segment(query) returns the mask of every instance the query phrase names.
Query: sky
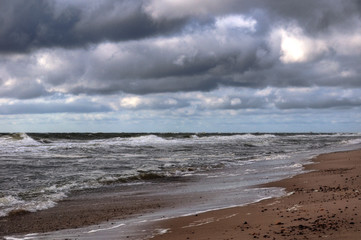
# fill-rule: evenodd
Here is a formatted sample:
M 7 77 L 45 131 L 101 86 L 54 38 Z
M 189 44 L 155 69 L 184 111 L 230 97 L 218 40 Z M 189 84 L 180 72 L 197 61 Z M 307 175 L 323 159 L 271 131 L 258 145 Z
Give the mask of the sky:
M 0 0 L 0 132 L 361 132 L 361 2 L 357 0 L 271 0 L 74 0 Z

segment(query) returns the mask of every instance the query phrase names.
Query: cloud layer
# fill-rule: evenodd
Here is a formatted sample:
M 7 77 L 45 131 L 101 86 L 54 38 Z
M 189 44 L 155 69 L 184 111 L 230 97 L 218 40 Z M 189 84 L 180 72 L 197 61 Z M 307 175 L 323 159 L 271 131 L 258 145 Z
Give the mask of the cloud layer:
M 359 1 L 324 0 L 318 1 L 265 1 L 260 0 L 246 1 L 226 0 L 221 2 L 208 0 L 191 1 L 187 0 L 152 0 L 148 1 L 136 0 L 109 1 L 83 0 L 70 1 L 50 0 L 2 0 L 0 18 L 0 115 L 23 114 L 114 112 L 112 113 L 151 111 L 167 115 L 167 111 L 173 111 L 180 119 L 185 116 L 211 115 L 219 111 L 226 111 L 230 114 L 240 115 L 245 111 L 258 111 L 266 113 L 293 110 L 297 111 L 311 109 L 359 111 L 361 104 L 360 94 L 361 82 L 361 5 Z

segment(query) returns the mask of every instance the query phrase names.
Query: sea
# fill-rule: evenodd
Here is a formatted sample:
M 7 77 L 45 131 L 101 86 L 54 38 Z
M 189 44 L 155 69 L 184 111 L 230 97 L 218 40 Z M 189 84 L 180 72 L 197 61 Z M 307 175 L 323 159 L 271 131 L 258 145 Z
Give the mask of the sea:
M 285 194 L 282 189 L 266 189 L 254 187 L 261 184 L 291 177 L 304 171 L 303 165 L 310 163 L 311 158 L 323 153 L 361 148 L 361 133 L 0 133 L 0 217 L 5 217 L 12 211 L 20 209 L 33 212 L 55 207 L 58 202 L 66 199 L 69 195 L 83 190 L 126 186 L 131 187 L 140 185 L 157 194 L 159 183 L 170 184 L 166 190 L 167 194 L 191 194 L 208 193 L 213 195 L 207 200 L 192 202 L 191 207 L 175 209 L 168 215 L 185 215 L 209 210 L 241 205 Z M 177 182 L 182 183 L 182 188 L 171 188 Z

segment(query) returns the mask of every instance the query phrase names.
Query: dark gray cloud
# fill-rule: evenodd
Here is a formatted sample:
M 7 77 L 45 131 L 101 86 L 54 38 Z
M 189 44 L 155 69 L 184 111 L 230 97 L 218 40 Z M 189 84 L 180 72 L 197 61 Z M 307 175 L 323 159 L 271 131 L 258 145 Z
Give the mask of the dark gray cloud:
M 159 22 L 153 21 L 142 9 L 142 1 L 133 1 L 127 0 L 115 1 L 111 0 L 102 2 L 96 1 L 81 1 L 67 2 L 47 0 L 1 0 L 0 25 L 0 52 L 26 52 L 30 50 L 39 48 L 58 47 L 70 48 L 79 47 L 86 47 L 90 44 L 105 41 L 123 41 L 144 38 L 160 34 L 168 34 L 180 29 L 187 21 L 187 19 L 173 20 L 167 20 Z
M 25 99 L 29 99 L 41 97 L 49 95 L 49 92 L 45 89 L 43 85 L 36 82 L 28 81 L 21 82 L 17 82 L 8 86 L 5 82 L 0 80 L 0 98 L 6 98 Z
M 206 78 L 188 77 L 190 78 L 172 78 L 150 79 L 144 79 L 140 80 L 134 79 L 126 79 L 117 81 L 113 83 L 104 84 L 103 86 L 93 83 L 94 87 L 91 87 L 90 84 L 85 84 L 81 86 L 71 87 L 70 86 L 69 91 L 73 94 L 82 94 L 86 93 L 91 95 L 102 94 L 107 95 L 121 92 L 144 95 L 142 94 L 161 93 L 167 93 L 185 91 L 209 91 L 215 89 L 218 85 L 217 79 L 212 77 Z
M 84 101 L 71 104 L 29 104 L 1 105 L 0 110 L 1 114 L 60 112 L 92 112 L 111 111 L 105 98 L 127 94 L 145 98 L 119 104 L 112 102 L 120 109 L 177 109 L 193 107 L 198 110 L 227 110 L 276 108 L 283 109 L 349 107 L 359 106 L 359 100 L 352 100 L 353 95 L 335 99 L 302 93 L 297 99 L 284 93 L 282 97 L 275 94 L 265 98 L 258 96 L 224 94 L 196 104 L 192 101 L 174 97 L 178 93 L 194 92 L 209 93 L 225 88 L 246 89 L 255 92 L 260 89 L 315 88 L 359 89 L 361 85 L 361 30 L 361 4 L 357 0 L 343 1 L 339 0 L 271 1 L 262 0 L 244 1 L 228 0 L 216 2 L 208 0 L 192 1 L 138 0 L 104 1 L 88 0 L 65 1 L 49 0 L 0 0 L 0 99 L 33 99 L 53 96 L 59 93 L 84 97 L 103 97 L 104 104 Z M 164 97 L 147 98 L 161 93 Z M 305 101 L 305 96 L 313 101 Z
M 259 6 L 264 6 L 268 13 L 271 13 L 276 18 L 288 21 L 294 21 L 311 34 L 318 34 L 321 30 L 321 33 L 335 27 L 338 28 L 352 28 L 352 21 L 354 17 L 359 18 L 361 11 L 361 5 L 360 1 L 354 0 L 349 1 L 335 0 L 321 0 L 317 1 L 307 0 L 305 1 L 258 1 Z
M 13 104 L 7 105 L 0 105 L 0 114 L 4 115 L 15 114 L 34 114 L 57 113 L 84 113 L 105 112 L 113 111 L 110 107 L 96 103 L 80 101 L 79 102 L 69 103 L 56 103 L 52 102 L 46 103 L 25 103 L 21 102 Z
M 268 30 L 276 24 L 284 22 L 295 22 L 311 34 L 315 34 L 335 28 L 344 30 L 352 27 L 354 18 L 359 18 L 361 9 L 359 1 L 325 0 L 315 1 L 311 0 L 301 1 L 270 1 L 258 0 L 241 2 L 234 0 L 228 0 L 224 2 L 208 4 L 208 1 L 193 3 L 180 4 L 179 8 L 177 4 L 170 5 L 169 9 L 162 8 L 163 1 L 121 0 L 117 1 L 113 0 L 99 2 L 91 0 L 87 1 L 23 0 L 1 0 L 0 25 L 0 52 L 24 52 L 34 49 L 48 47 L 86 47 L 90 44 L 105 41 L 123 41 L 141 39 L 164 34 L 174 34 L 184 29 L 191 28 L 212 24 L 214 17 L 229 14 L 244 14 L 257 19 L 257 34 L 266 35 Z M 198 11 L 193 8 L 200 8 L 201 3 L 203 11 Z M 194 25 L 188 25 L 191 23 L 199 23 Z
M 361 87 L 360 77 L 361 72 L 358 67 L 361 62 L 357 56 L 343 57 L 328 57 L 307 62 L 284 64 L 278 59 L 279 55 L 273 53 L 262 47 L 240 43 L 239 47 L 229 49 L 219 48 L 214 56 L 208 55 L 201 52 L 194 56 L 184 51 L 177 54 L 170 52 L 165 56 L 156 51 L 144 51 L 148 54 L 138 57 L 136 51 L 124 60 L 118 58 L 113 61 L 103 62 L 96 60 L 89 65 L 93 66 L 87 71 L 79 85 L 73 85 L 69 87 L 69 92 L 76 94 L 84 93 L 89 94 L 113 94 L 119 92 L 138 94 L 143 94 L 188 91 L 210 91 L 222 86 L 246 87 L 251 88 L 264 88 L 268 86 L 284 88 L 291 87 L 332 86 L 339 86 L 345 88 Z M 182 59 L 182 65 L 174 64 L 178 59 Z

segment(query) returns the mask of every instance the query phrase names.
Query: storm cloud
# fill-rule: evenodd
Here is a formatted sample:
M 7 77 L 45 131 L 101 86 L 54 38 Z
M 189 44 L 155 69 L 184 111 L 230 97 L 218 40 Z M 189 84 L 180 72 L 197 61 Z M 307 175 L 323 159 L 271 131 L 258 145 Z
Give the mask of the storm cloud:
M 194 1 L 190 0 L 109 0 L 105 1 L 91 0 L 0 0 L 0 114 L 79 113 L 104 112 L 122 113 L 152 111 L 158 116 L 174 111 L 180 119 L 186 115 L 201 116 L 217 115 L 221 111 L 237 115 L 249 110 L 263 112 L 317 109 L 345 111 L 360 110 L 361 66 L 361 3 L 356 0 L 345 1 L 339 0 L 302 1 L 230 0 L 219 1 L 207 0 Z
M 23 1 L 1 0 L 1 6 L 0 21 L 1 25 L 0 38 L 0 51 L 5 53 L 18 52 L 24 52 L 40 48 L 58 47 L 67 48 L 84 47 L 104 41 L 124 41 L 144 38 L 160 34 L 169 34 L 179 29 L 185 24 L 183 20 L 173 20 L 158 22 L 154 22 L 142 9 L 142 2 L 126 0 L 122 1 L 115 1 L 111 0 L 102 2 L 96 1 L 67 1 L 33 0 Z

